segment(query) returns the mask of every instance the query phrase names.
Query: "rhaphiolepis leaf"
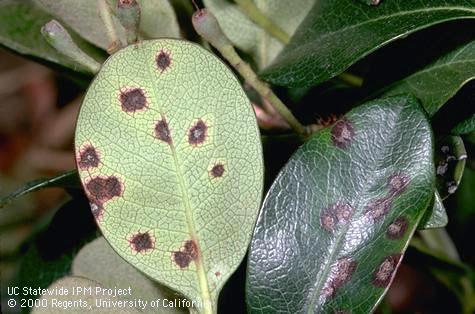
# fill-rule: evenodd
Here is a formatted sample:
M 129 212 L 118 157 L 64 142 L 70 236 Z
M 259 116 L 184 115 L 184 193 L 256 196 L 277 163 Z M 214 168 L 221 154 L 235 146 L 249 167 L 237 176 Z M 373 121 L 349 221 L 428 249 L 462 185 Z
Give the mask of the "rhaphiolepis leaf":
M 264 67 L 271 63 L 284 46 L 284 44 L 269 34 L 261 27 L 256 24 L 241 10 L 237 4 L 226 0 L 202 0 L 207 8 L 214 14 L 227 37 L 239 48 L 253 55 L 259 67 Z M 292 35 L 303 20 L 316 0 L 293 0 L 290 6 L 288 1 L 274 0 L 254 0 L 255 4 L 264 15 L 281 28 L 290 36 Z
M 42 10 L 35 5 L 32 0 L 17 1 L 13 0 L 2 0 L 0 3 L 0 44 L 5 46 L 19 53 L 39 58 L 64 66 L 73 70 L 85 73 L 89 73 L 88 69 L 68 58 L 55 50 L 44 38 L 41 33 L 41 27 L 50 21 L 53 17 Z M 101 61 L 102 56 L 97 49 L 89 44 L 73 33 L 71 33 L 74 41 L 82 50 L 94 57 L 97 61 Z
M 67 24 L 79 34 L 87 40 L 101 48 L 107 49 L 110 44 L 104 24 L 99 15 L 98 11 L 97 0 L 83 0 L 79 1 L 75 0 L 34 0 L 43 8 Z M 179 29 L 175 14 L 168 0 L 138 0 L 141 8 L 141 17 L 140 28 L 144 35 L 148 37 L 179 37 Z M 112 15 L 112 19 L 118 35 L 122 42 L 126 42 L 126 35 L 125 30 L 116 17 Z M 110 6 L 112 11 L 116 11 L 117 0 L 107 0 Z
M 445 199 L 456 191 L 462 178 L 467 157 L 467 153 L 462 139 L 458 136 L 449 136 L 437 140 L 435 160 L 436 160 L 437 188 L 442 200 Z
M 475 114 L 472 115 L 472 116 L 465 120 L 457 124 L 451 131 L 452 134 L 461 135 L 467 134 L 475 131 Z
M 469 81 L 475 78 L 475 41 L 474 41 L 451 52 L 438 60 L 433 64 L 392 85 L 385 93 L 385 95 L 395 95 L 405 93 L 413 95 L 420 99 L 422 104 L 428 113 L 432 116 Z
M 321 0 L 316 2 L 312 9 L 295 33 L 291 41 L 268 69 L 263 72 L 263 77 L 274 84 L 289 86 L 310 86 L 323 82 L 341 73 L 351 65 L 365 56 L 388 43 L 423 28 L 446 21 L 463 18 L 475 18 L 475 2 L 471 0 L 430 0 L 416 1 L 398 0 L 384 1 L 377 6 L 371 7 L 354 0 Z
M 388 288 L 400 263 L 407 244 L 434 194 L 434 170 L 431 129 L 423 111 L 414 98 L 394 97 L 372 101 L 351 111 L 331 127 L 318 132 L 292 156 L 270 189 L 262 208 L 252 240 L 248 265 L 247 298 L 249 309 L 256 312 L 323 313 L 369 313 L 374 309 Z
M 445 227 L 448 223 L 448 218 L 446 210 L 441 197 L 438 191 L 435 191 L 435 193 L 432 206 L 428 208 L 424 215 L 419 224 L 418 229 L 429 229 L 440 228 Z
M 122 257 L 152 278 L 182 293 L 190 300 L 194 301 L 198 310 L 208 312 L 215 308 L 219 292 L 246 252 L 260 203 L 263 183 L 263 170 L 261 146 L 255 116 L 248 100 L 235 76 L 221 61 L 204 49 L 192 43 L 171 39 L 145 42 L 125 48 L 112 56 L 104 65 L 88 91 L 80 111 L 76 132 L 77 163 L 85 190 L 90 200 L 92 210 L 105 237 Z

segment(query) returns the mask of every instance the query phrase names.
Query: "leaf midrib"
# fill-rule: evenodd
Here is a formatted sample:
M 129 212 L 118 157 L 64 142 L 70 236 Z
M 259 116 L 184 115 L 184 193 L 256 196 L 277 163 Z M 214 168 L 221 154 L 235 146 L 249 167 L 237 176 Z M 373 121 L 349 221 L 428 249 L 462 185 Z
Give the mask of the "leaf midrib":
M 169 144 L 175 167 L 177 180 L 179 184 L 180 190 L 185 206 L 185 214 L 188 231 L 193 241 L 195 241 L 198 249 L 198 256 L 194 262 L 196 267 L 201 295 L 203 308 L 205 309 L 210 306 L 210 302 L 212 302 L 208 281 L 206 276 L 206 272 L 204 268 L 204 264 L 202 260 L 201 248 L 198 236 L 194 227 L 194 222 L 190 199 L 186 189 L 186 184 L 184 178 L 173 141 Z M 154 77 L 153 68 L 151 67 L 145 62 L 145 67 L 149 69 L 147 72 L 150 80 L 152 83 L 156 78 Z M 158 97 L 155 88 L 151 88 L 154 98 L 157 103 Z M 147 49 L 142 49 L 144 60 L 148 60 Z M 161 116 L 164 116 L 162 110 L 157 105 L 157 110 Z

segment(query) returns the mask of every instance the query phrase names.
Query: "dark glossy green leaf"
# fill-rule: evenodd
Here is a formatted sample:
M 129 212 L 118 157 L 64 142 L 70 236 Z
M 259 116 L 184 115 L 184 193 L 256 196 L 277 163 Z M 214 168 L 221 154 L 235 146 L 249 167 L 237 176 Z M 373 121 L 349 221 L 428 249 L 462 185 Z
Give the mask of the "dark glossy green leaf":
M 396 0 L 385 1 L 374 7 L 369 7 L 355 0 L 319 0 L 314 6 L 304 21 L 297 30 L 289 44 L 270 67 L 263 72 L 263 77 L 270 82 L 278 85 L 293 86 L 304 86 L 315 85 L 325 81 L 341 73 L 351 65 L 365 56 L 388 43 L 416 31 L 445 21 L 463 18 L 475 18 L 475 2 L 471 0 L 428 0 L 418 1 Z
M 451 131 L 452 134 L 461 135 L 467 134 L 475 131 L 475 115 L 474 113 L 471 117 L 461 122 L 454 127 Z
M 406 93 L 413 95 L 420 99 L 426 111 L 432 116 L 469 81 L 475 78 L 475 41 L 472 42 L 457 49 L 444 56 L 431 65 L 392 85 L 385 93 L 385 95 L 394 95 Z M 475 123 L 472 118 L 472 125 Z
M 440 228 L 445 227 L 448 223 L 448 217 L 441 197 L 440 196 L 438 191 L 436 191 L 433 201 L 433 206 L 429 207 L 425 213 L 419 224 L 418 229 L 427 229 Z
M 376 5 L 380 4 L 380 0 L 357 0 L 368 5 Z
M 61 54 L 48 44 L 41 34 L 40 30 L 43 25 L 50 21 L 53 17 L 40 9 L 30 0 L 21 1 L 7 0 L 2 0 L 0 3 L 0 44 L 9 48 L 21 54 L 28 55 L 61 65 L 78 72 L 89 73 L 87 69 Z M 98 49 L 93 47 L 77 36 L 71 34 L 75 43 L 84 51 L 92 56 L 98 61 L 102 61 L 102 56 Z
M 333 313 L 338 311 L 358 313 L 368 313 L 373 310 L 385 293 L 393 278 L 409 240 L 432 198 L 434 189 L 434 171 L 431 128 L 422 109 L 414 98 L 393 97 L 373 101 L 351 111 L 331 127 L 315 133 L 293 156 L 280 173 L 267 195 L 254 232 L 249 258 L 247 284 L 247 300 L 250 311 L 258 313 Z
M 437 141 L 435 158 L 437 178 L 437 188 L 443 201 L 445 199 L 456 191 L 462 178 L 465 167 L 467 156 L 463 141 L 459 136 L 448 136 Z
M 43 188 L 52 187 L 75 188 L 80 188 L 81 184 L 76 170 L 72 170 L 63 173 L 54 177 L 38 179 L 29 182 L 20 188 L 8 195 L 0 197 L 0 209 L 6 205 L 16 199 L 26 194 L 39 190 Z

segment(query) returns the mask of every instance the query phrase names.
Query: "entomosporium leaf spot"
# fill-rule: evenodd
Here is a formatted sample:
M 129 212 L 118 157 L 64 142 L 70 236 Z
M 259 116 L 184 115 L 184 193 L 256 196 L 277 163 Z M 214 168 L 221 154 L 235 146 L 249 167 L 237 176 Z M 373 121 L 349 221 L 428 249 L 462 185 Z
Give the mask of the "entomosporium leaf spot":
M 176 251 L 172 252 L 172 255 L 173 259 L 177 265 L 181 268 L 185 268 L 189 266 L 190 262 L 196 260 L 198 256 L 198 249 L 196 244 L 193 240 L 189 240 L 185 242 L 183 247 L 178 251 Z
M 93 168 L 98 166 L 100 161 L 99 156 L 94 147 L 90 145 L 88 145 L 81 149 L 79 158 L 78 165 L 80 169 L 84 169 Z
M 133 250 L 139 253 L 143 253 L 153 249 L 155 245 L 154 246 L 154 241 L 153 239 L 148 232 L 143 233 L 139 232 L 137 234 L 133 235 L 129 241 L 130 244 Z
M 172 141 L 170 130 L 168 124 L 164 116 L 161 121 L 160 119 L 156 124 L 155 127 L 155 136 L 159 139 L 171 145 Z
M 225 171 L 224 165 L 221 163 L 217 163 L 219 164 L 214 165 L 210 172 L 211 176 L 214 178 L 222 177 Z
M 385 197 L 371 201 L 366 207 L 365 212 L 365 214 L 374 220 L 378 220 L 388 213 L 391 208 L 393 199 L 390 195 L 389 197 Z
M 357 266 L 357 262 L 349 258 L 341 258 L 334 263 L 331 267 L 330 274 L 329 278 L 326 281 L 322 290 L 322 296 L 326 298 L 333 297 L 336 293 L 338 289 L 342 287 L 345 283 L 349 281 Z
M 99 203 L 101 204 L 109 200 L 114 197 L 122 195 L 122 186 L 119 180 L 113 176 L 109 177 L 96 177 L 92 179 L 86 183 L 86 189 L 88 193 L 92 199 L 95 203 Z
M 328 208 L 323 210 L 320 219 L 320 223 L 324 229 L 331 232 L 335 230 L 337 224 L 347 224 L 352 216 L 354 210 L 349 204 L 341 202 L 337 202 L 337 203 Z
M 388 185 L 390 192 L 391 195 L 395 196 L 401 194 L 405 190 L 408 185 L 410 180 L 408 176 L 405 175 L 400 173 L 397 173 L 393 175 L 388 179 Z
M 165 51 L 162 49 L 158 54 L 156 57 L 156 64 L 158 68 L 161 72 L 165 71 L 169 66 L 170 68 L 171 62 L 170 53 Z
M 188 141 L 190 145 L 196 146 L 203 143 L 205 140 L 207 136 L 207 131 L 208 127 L 207 126 L 203 121 L 204 120 L 199 119 L 190 129 L 188 135 Z
M 393 240 L 402 238 L 404 234 L 407 229 L 408 224 L 408 220 L 403 216 L 399 216 L 394 222 L 389 225 L 386 234 L 389 239 L 393 239 Z
M 355 136 L 355 132 L 352 123 L 348 119 L 344 118 L 335 123 L 331 131 L 331 137 L 334 145 L 342 149 L 347 148 Z
M 121 92 L 120 96 L 120 100 L 122 108 L 125 112 L 130 112 L 134 113 L 135 112 L 143 109 L 146 107 L 147 101 L 143 90 L 139 88 L 131 88 Z
M 101 220 L 103 216 L 104 212 L 104 209 L 102 204 L 98 203 L 91 202 L 90 205 L 91 211 L 93 215 L 96 220 Z
M 402 257 L 402 254 L 395 254 L 390 256 L 386 257 L 376 270 L 373 275 L 373 284 L 378 287 L 384 288 L 388 286 L 391 282 L 393 278 L 398 265 Z

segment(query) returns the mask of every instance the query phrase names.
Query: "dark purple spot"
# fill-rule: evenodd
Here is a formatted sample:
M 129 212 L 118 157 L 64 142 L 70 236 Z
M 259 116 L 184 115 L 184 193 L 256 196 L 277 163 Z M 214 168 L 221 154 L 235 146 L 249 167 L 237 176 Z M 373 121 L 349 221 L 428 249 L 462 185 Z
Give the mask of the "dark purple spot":
M 408 226 L 408 220 L 403 216 L 399 216 L 394 222 L 389 225 L 387 229 L 386 234 L 388 238 L 393 240 L 402 238 Z
M 403 192 L 404 192 L 408 185 L 410 181 L 409 177 L 405 175 L 400 173 L 397 173 L 388 178 L 388 185 L 390 192 L 390 194 L 394 196 L 399 195 Z
M 78 164 L 79 168 L 84 170 L 85 169 L 94 168 L 98 166 L 100 161 L 99 156 L 94 147 L 90 145 L 87 146 L 80 150 L 80 152 Z
M 355 136 L 355 132 L 352 123 L 348 119 L 344 118 L 335 123 L 331 131 L 331 137 L 334 145 L 342 149 L 347 148 Z
M 170 68 L 171 62 L 170 53 L 167 52 L 163 50 L 162 49 L 156 57 L 156 63 L 158 68 L 161 72 L 165 71 L 169 66 Z
M 385 258 L 373 274 L 373 285 L 383 288 L 387 287 L 392 281 L 396 272 L 398 266 L 402 258 L 402 254 L 395 254 Z
M 338 202 L 330 207 L 323 210 L 320 218 L 320 222 L 324 229 L 331 232 L 335 230 L 337 224 L 347 224 L 352 216 L 354 210 L 348 203 Z
M 147 101 L 143 90 L 139 88 L 132 88 L 134 89 L 129 89 L 121 92 L 120 96 L 120 100 L 122 108 L 125 112 L 135 112 L 143 109 L 146 107 Z
M 189 266 L 190 262 L 196 260 L 198 257 L 198 249 L 196 244 L 193 240 L 189 240 L 185 242 L 183 247 L 178 251 L 176 251 L 172 252 L 172 255 L 173 259 L 177 265 L 181 268 L 185 268 Z
M 188 134 L 188 141 L 191 145 L 196 146 L 203 143 L 205 140 L 207 136 L 207 130 L 208 128 L 204 122 L 200 119 L 199 119 L 194 126 L 191 127 Z
M 215 271 L 215 276 L 217 277 L 221 276 L 221 274 L 218 270 L 216 273 Z
M 330 274 L 322 290 L 322 294 L 325 298 L 334 297 L 338 289 L 340 289 L 343 285 L 349 281 L 357 266 L 357 262 L 349 258 L 341 258 L 334 263 L 331 267 Z
M 100 221 L 102 218 L 104 213 L 104 209 L 102 204 L 98 203 L 90 203 L 90 205 L 91 211 L 94 217 L 97 221 Z
M 156 123 L 155 128 L 155 136 L 159 139 L 171 145 L 172 144 L 172 140 L 170 130 L 168 124 L 168 123 L 164 117 Z
M 367 205 L 364 213 L 375 221 L 379 220 L 385 216 L 389 211 L 391 209 L 393 198 L 390 196 L 386 197 L 384 197 L 379 199 L 373 200 Z
M 117 196 L 121 196 L 122 192 L 122 186 L 119 180 L 113 176 L 108 177 L 96 177 L 92 179 L 86 183 L 86 189 L 91 199 L 94 203 L 98 203 L 102 204 L 107 201 Z
M 223 164 L 219 163 L 212 167 L 210 174 L 214 178 L 222 177 L 224 173 L 225 169 Z
M 154 247 L 154 241 L 153 239 L 148 232 L 143 233 L 139 232 L 137 234 L 133 235 L 129 241 L 130 244 L 133 250 L 140 253 L 144 253 L 145 252 L 153 249 Z
M 128 7 L 134 5 L 138 4 L 137 3 L 136 0 L 119 0 L 118 3 L 118 7 Z

